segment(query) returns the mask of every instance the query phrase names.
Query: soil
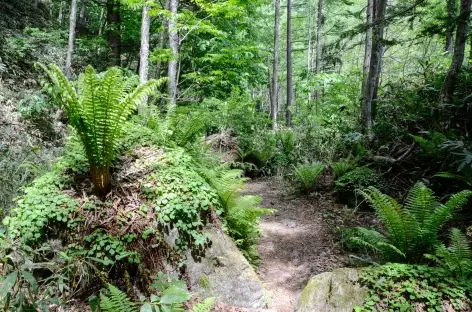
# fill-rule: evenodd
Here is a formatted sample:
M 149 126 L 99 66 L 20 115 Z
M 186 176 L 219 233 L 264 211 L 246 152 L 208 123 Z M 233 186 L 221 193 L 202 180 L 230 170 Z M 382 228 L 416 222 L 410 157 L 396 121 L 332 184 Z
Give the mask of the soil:
M 350 226 L 358 224 L 371 223 L 373 217 L 372 213 L 356 213 L 337 202 L 336 198 L 332 192 L 315 192 L 307 196 L 301 196 L 295 193 L 280 179 L 257 179 L 249 182 L 244 194 L 261 196 L 263 200 L 261 206 L 267 208 L 276 209 L 275 213 L 264 218 L 260 223 L 262 234 L 258 250 L 261 257 L 261 263 L 258 272 L 262 282 L 266 284 L 270 295 L 268 307 L 271 311 L 284 312 L 294 311 L 299 296 L 311 276 L 337 268 L 347 266 L 349 262 L 349 255 L 342 250 L 336 227 Z

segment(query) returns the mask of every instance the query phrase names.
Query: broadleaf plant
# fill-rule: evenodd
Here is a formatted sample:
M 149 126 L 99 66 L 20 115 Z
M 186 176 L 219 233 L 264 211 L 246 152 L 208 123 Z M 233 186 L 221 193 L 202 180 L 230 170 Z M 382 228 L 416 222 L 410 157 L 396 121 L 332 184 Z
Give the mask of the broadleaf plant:
M 84 73 L 80 75 L 77 83 L 70 82 L 57 65 L 52 64 L 48 67 L 42 64 L 36 64 L 48 77 L 51 83 L 47 90 L 53 98 L 66 112 L 70 123 L 76 130 L 83 144 L 89 162 L 92 181 L 97 192 L 103 195 L 108 191 L 110 183 L 110 167 L 122 133 L 122 127 L 127 118 L 138 106 L 143 104 L 147 97 L 154 93 L 156 89 L 164 80 L 150 80 L 143 84 L 139 85 L 137 76 L 125 77 L 120 69 L 115 67 L 109 68 L 106 72 L 98 74 L 92 66 L 87 66 Z

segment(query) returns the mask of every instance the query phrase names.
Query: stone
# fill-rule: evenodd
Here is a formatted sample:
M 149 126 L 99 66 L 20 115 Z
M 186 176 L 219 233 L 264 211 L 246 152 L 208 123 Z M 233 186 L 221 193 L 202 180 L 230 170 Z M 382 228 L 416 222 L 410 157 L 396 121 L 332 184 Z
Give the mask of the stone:
M 330 272 L 326 272 L 315 276 L 310 279 L 307 285 L 301 294 L 296 307 L 296 312 L 351 312 L 355 306 L 361 306 L 368 294 L 368 290 L 364 287 L 360 286 L 358 282 L 359 276 L 359 270 L 350 268 L 341 268 Z
M 204 257 L 197 262 L 189 255 L 186 262 L 191 291 L 201 298 L 215 297 L 216 301 L 230 306 L 251 309 L 261 309 L 266 307 L 266 293 L 262 284 L 254 270 L 243 255 L 238 249 L 230 237 L 229 237 L 220 229 L 216 227 L 211 227 L 205 230 L 210 234 L 212 243 L 210 248 L 207 249 Z

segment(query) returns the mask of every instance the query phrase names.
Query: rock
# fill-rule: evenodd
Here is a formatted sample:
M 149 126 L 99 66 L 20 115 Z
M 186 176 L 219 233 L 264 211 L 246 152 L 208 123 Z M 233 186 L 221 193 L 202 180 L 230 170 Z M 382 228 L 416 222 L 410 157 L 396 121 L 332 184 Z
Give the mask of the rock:
M 186 262 L 188 275 L 192 292 L 197 294 L 201 298 L 215 297 L 216 301 L 221 302 L 229 306 L 253 309 L 260 309 L 266 307 L 266 297 L 265 290 L 256 273 L 231 239 L 218 228 L 213 227 L 208 229 L 209 234 L 211 235 L 212 245 L 206 252 L 204 257 L 198 263 L 189 255 Z
M 307 285 L 301 294 L 296 307 L 296 312 L 351 312 L 355 306 L 361 306 L 369 291 L 357 283 L 359 277 L 359 273 L 357 269 L 345 268 L 337 269 L 332 272 L 326 272 L 315 276 L 310 279 Z

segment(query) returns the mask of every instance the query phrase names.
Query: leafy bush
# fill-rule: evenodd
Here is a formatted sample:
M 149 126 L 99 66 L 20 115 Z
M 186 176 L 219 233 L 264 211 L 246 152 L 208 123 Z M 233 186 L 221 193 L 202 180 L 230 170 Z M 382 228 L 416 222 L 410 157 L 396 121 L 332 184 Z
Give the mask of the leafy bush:
M 351 160 L 347 159 L 345 160 L 341 160 L 337 162 L 333 162 L 331 165 L 335 179 L 338 179 L 348 172 L 355 168 L 355 165 Z
M 427 255 L 427 257 L 434 260 L 441 267 L 447 270 L 450 274 L 459 278 L 466 279 L 472 276 L 472 252 L 466 237 L 465 235 L 461 233 L 459 229 L 453 228 L 450 234 L 450 244 L 448 248 L 443 244 L 440 245 L 436 248 L 435 255 Z
M 325 168 L 324 164 L 320 162 L 315 162 L 313 163 L 306 163 L 298 165 L 295 167 L 293 172 L 295 181 L 297 182 L 301 191 L 305 193 L 309 193 L 315 186 L 320 176 Z
M 155 88 L 163 81 L 151 80 L 134 89 L 138 82 L 137 77 L 125 79 L 121 70 L 117 68 L 111 68 L 102 75 L 98 75 L 91 66 L 87 67 L 84 74 L 80 76 L 77 88 L 72 85 L 56 65 L 52 65 L 48 68 L 41 64 L 37 65 L 47 74 L 52 83 L 54 88 L 48 88 L 49 92 L 53 97 L 67 112 L 70 124 L 76 129 L 85 149 L 89 161 L 93 183 L 99 193 L 104 194 L 108 189 L 110 181 L 109 174 L 110 165 L 115 155 L 119 140 L 122 135 L 123 124 L 130 113 L 138 106 L 143 104 L 145 98 L 153 93 Z
M 431 190 L 421 183 L 417 183 L 411 190 L 403 206 L 399 204 L 392 198 L 373 187 L 360 192 L 376 211 L 377 216 L 385 228 L 385 233 L 365 228 L 357 228 L 357 236 L 351 238 L 353 242 L 379 253 L 382 258 L 388 261 L 414 263 L 423 262 L 425 253 L 431 253 L 438 244 L 438 232 L 460 207 L 466 204 L 472 192 L 467 190 L 453 195 L 445 204 L 437 202 Z
M 356 307 L 353 311 L 360 312 L 389 311 L 416 311 L 417 305 L 421 306 L 425 311 L 443 311 L 443 306 L 446 302 L 452 305 L 454 311 L 468 311 L 467 306 L 471 304 L 470 295 L 472 288 L 472 284 L 470 280 L 459 280 L 450 275 L 449 272 L 441 268 L 437 268 L 420 265 L 411 265 L 394 263 L 381 266 L 368 268 L 363 270 L 360 276 L 361 283 L 369 288 L 369 294 L 362 307 Z
M 350 171 L 349 171 L 336 180 L 335 185 L 336 189 L 340 192 L 342 196 L 348 196 L 355 193 L 355 190 L 372 186 L 378 186 L 379 184 L 378 178 L 373 170 L 366 167 L 358 167 Z

